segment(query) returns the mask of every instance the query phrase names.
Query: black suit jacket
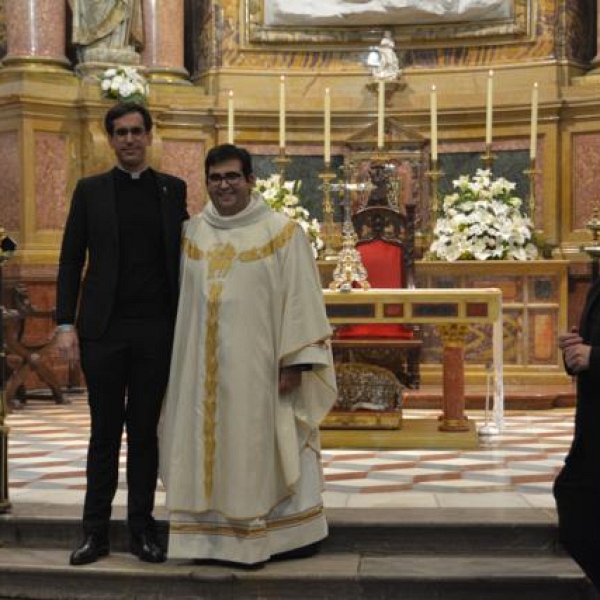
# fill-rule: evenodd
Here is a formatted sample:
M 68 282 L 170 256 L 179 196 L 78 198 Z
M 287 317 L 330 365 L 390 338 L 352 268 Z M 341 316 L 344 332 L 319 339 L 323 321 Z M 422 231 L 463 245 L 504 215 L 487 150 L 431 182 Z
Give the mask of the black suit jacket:
M 577 405 L 576 409 L 574 438 L 569 452 L 567 456 L 565 468 L 561 471 L 557 483 L 562 484 L 572 483 L 580 484 L 586 482 L 600 487 L 600 278 L 594 284 L 589 291 L 584 309 L 581 316 L 579 332 L 585 344 L 589 344 L 591 348 L 589 368 L 577 375 Z
M 85 178 L 79 181 L 74 192 L 62 242 L 57 283 L 57 323 L 76 323 L 81 338 L 98 339 L 107 328 L 115 300 L 118 278 L 119 251 L 114 170 L 102 174 Z M 179 282 L 179 263 L 182 223 L 188 216 L 186 208 L 186 183 L 179 178 L 150 169 L 157 184 L 164 231 L 165 252 L 170 306 L 176 311 Z M 87 258 L 87 266 L 82 283 L 81 278 Z

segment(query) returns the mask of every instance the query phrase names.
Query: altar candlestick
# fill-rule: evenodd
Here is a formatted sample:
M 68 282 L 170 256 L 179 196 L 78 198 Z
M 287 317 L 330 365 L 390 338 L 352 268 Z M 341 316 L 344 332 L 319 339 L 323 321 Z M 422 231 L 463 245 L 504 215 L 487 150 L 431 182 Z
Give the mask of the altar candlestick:
M 538 94 L 539 94 L 537 81 L 533 87 L 532 91 L 531 112 L 531 120 L 530 143 L 530 159 L 535 159 L 537 152 L 537 132 L 538 110 Z
M 384 80 L 379 80 L 378 85 L 378 120 L 377 143 L 378 149 L 382 149 L 384 146 L 384 113 L 385 91 L 385 84 Z
M 489 72 L 487 83 L 486 115 L 486 128 L 485 141 L 487 146 L 491 146 L 492 140 L 492 106 L 493 84 L 493 72 L 491 69 Z
M 430 108 L 431 136 L 431 157 L 433 161 L 437 161 L 438 157 L 438 142 L 437 119 L 437 103 L 436 86 L 432 84 L 430 95 Z
M 280 78 L 280 86 L 279 109 L 279 148 L 285 148 L 286 142 L 286 122 L 285 99 L 285 76 L 282 75 Z
M 234 108 L 233 91 L 230 89 L 228 99 L 228 143 L 233 145 L 234 141 Z
M 331 141 L 330 137 L 331 121 L 331 107 L 330 88 L 325 88 L 324 105 L 324 162 L 328 165 L 331 160 Z

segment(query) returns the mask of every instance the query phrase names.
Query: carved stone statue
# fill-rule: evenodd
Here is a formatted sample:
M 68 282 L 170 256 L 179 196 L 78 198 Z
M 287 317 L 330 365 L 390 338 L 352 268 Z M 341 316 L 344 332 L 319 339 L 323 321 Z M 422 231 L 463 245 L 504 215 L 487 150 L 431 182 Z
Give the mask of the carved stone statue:
M 395 43 L 391 36 L 391 31 L 386 31 L 379 44 L 378 50 L 379 56 L 379 65 L 373 68 L 372 75 L 377 79 L 394 80 L 398 78 L 401 73 L 398 57 L 395 50 Z
M 138 52 L 143 46 L 142 0 L 69 0 L 73 16 L 72 41 L 77 46 L 79 62 L 97 62 L 125 64 L 138 64 L 140 60 Z

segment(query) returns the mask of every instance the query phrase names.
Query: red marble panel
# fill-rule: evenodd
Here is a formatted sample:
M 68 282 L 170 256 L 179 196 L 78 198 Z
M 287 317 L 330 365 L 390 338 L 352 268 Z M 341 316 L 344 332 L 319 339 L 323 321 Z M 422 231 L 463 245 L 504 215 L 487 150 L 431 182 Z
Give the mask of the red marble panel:
M 14 131 L 0 133 L 0 198 L 2 199 L 0 213 L 0 226 L 8 230 L 19 230 L 21 225 L 20 210 L 21 186 L 20 183 L 20 167 L 18 151 L 18 133 Z
M 600 132 L 580 133 L 573 135 L 572 169 L 573 173 L 573 204 L 572 208 L 573 220 L 573 229 L 584 229 L 587 223 L 592 217 L 592 209 L 598 206 L 598 189 L 600 189 L 600 151 Z
M 65 135 L 46 132 L 36 132 L 34 149 L 35 155 L 35 193 L 36 229 L 62 229 L 66 220 L 68 202 L 67 195 L 67 139 Z
M 187 182 L 188 209 L 191 215 L 200 212 L 208 199 L 205 189 L 204 180 L 204 143 L 199 141 L 164 139 L 163 145 L 161 169 L 166 172 L 182 178 Z

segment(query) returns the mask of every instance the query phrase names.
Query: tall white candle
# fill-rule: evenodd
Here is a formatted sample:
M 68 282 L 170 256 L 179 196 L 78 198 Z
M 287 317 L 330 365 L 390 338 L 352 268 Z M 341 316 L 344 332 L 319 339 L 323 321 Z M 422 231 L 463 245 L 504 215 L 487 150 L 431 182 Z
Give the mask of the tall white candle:
M 384 146 L 384 121 L 385 113 L 384 115 L 385 91 L 385 84 L 384 80 L 379 80 L 378 85 L 378 120 L 377 139 L 377 143 L 378 149 L 382 149 Z
M 330 139 L 331 131 L 331 105 L 330 88 L 325 88 L 324 105 L 324 163 L 329 164 L 331 160 L 331 137 Z
M 282 75 L 280 78 L 280 86 L 279 109 L 279 148 L 285 148 L 286 142 L 286 118 L 285 95 L 285 76 Z
M 432 160 L 436 161 L 438 157 L 438 143 L 437 120 L 437 103 L 436 86 L 432 84 L 430 95 L 430 112 L 431 144 L 431 156 Z
M 538 108 L 538 84 L 534 83 L 532 91 L 531 110 L 531 118 L 530 141 L 530 159 L 535 159 L 537 152 L 537 142 Z
M 487 146 L 490 146 L 492 142 L 492 108 L 493 100 L 492 102 L 493 94 L 493 72 L 494 71 L 490 70 L 488 76 L 487 85 L 486 108 L 486 128 L 485 141 Z
M 228 143 L 233 145 L 234 141 L 234 108 L 233 91 L 230 89 L 228 99 Z

